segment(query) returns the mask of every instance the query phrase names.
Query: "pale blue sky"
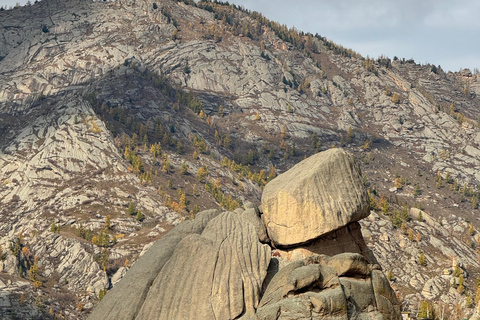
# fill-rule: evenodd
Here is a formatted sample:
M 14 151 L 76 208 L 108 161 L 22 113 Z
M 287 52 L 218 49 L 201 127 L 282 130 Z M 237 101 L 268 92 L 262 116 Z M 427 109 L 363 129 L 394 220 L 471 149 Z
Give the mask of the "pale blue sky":
M 283 0 L 234 0 L 230 2 L 243 5 L 249 9 L 261 12 L 268 18 L 313 34 L 318 33 L 337 43 L 354 50 L 365 56 L 377 57 L 383 54 L 389 57 L 412 58 L 418 63 L 430 63 L 441 66 L 446 70 L 457 71 L 463 67 L 480 69 L 480 1 L 476 0 L 451 1 L 445 0 L 299 0 L 295 2 Z
M 347 48 L 351 48 L 365 56 L 377 57 L 382 54 L 389 57 L 412 58 L 418 63 L 430 63 L 442 66 L 444 70 L 458 71 L 461 67 L 480 68 L 480 13 L 480 1 L 476 0 L 453 1 L 447 0 L 296 0 L 233 0 L 232 2 L 263 13 L 267 18 L 295 27 L 306 32 L 317 33 Z M 16 3 L 25 4 L 28 0 L 0 0 L 0 5 L 12 6 Z

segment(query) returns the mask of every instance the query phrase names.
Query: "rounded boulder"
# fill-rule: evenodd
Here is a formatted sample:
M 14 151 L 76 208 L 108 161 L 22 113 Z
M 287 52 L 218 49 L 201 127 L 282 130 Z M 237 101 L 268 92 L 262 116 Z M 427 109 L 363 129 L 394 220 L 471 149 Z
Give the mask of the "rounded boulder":
M 369 212 L 369 204 L 367 191 L 364 185 L 360 168 L 353 155 L 339 148 L 334 148 L 314 155 L 302 161 L 286 172 L 280 175 L 266 185 L 262 195 L 262 203 L 263 217 L 269 237 L 277 246 L 293 246 L 302 244 L 368 216 Z

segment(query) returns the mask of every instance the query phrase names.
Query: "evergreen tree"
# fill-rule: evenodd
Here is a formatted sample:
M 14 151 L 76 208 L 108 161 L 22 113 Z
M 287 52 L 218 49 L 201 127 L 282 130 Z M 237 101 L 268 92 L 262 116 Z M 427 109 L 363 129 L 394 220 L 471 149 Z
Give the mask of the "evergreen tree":
M 188 167 L 185 162 L 182 162 L 180 173 L 183 175 L 189 174 L 188 173 Z
M 136 212 L 136 208 L 133 202 L 130 202 L 128 207 L 127 212 L 130 215 L 135 215 L 137 211 Z
M 417 259 L 417 263 L 422 266 L 425 267 L 427 265 L 427 261 L 425 256 L 423 252 L 420 252 L 418 257 Z

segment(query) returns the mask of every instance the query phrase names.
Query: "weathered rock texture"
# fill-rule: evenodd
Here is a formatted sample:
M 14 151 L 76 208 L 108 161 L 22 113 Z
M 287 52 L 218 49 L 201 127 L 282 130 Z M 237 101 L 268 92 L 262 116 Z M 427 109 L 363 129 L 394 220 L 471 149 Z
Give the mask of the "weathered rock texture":
M 261 290 L 270 260 L 270 247 L 259 242 L 255 226 L 235 213 L 226 212 L 208 222 L 218 212 L 213 211 L 200 214 L 201 220 L 181 225 L 159 241 L 135 264 L 127 275 L 105 298 L 91 315 L 91 319 L 234 319 L 240 316 L 253 316 L 260 299 Z
M 38 290 L 25 289 L 28 302 L 46 298 L 54 313 L 80 319 L 96 305 L 98 292 L 109 276 L 94 258 L 101 255 L 103 249 L 77 237 L 79 228 L 103 231 L 106 214 L 112 215 L 113 233 L 125 236 L 109 249 L 109 267 L 122 265 L 121 259 L 134 261 L 145 244 L 153 242 L 180 220 L 180 215 L 167 207 L 157 192 L 159 186 L 166 190 L 166 181 L 172 179 L 175 186 L 187 191 L 190 207 L 213 208 L 217 201 L 199 185 L 200 198 L 188 194 L 195 178 L 162 172 L 162 163 L 140 148 L 145 168 L 159 173 L 153 184 L 141 184 L 138 174 L 133 172 L 117 147 L 124 132 L 131 136 L 134 132 L 109 116 L 125 112 L 125 116 L 149 128 L 148 139 L 151 144 L 154 122 L 177 130 L 171 135 L 183 144 L 189 152 L 178 154 L 162 142 L 163 150 L 176 171 L 184 161 L 192 174 L 205 165 L 211 170 L 208 179 L 220 179 L 225 195 L 258 201 L 261 191 L 257 184 L 216 161 L 226 156 L 232 158 L 232 150 L 219 145 L 214 129 L 223 137 L 229 133 L 236 152 L 242 155 L 245 144 L 254 151 L 269 146 L 272 158 L 263 153 L 252 168 L 267 169 L 271 163 L 279 173 L 313 152 L 311 136 L 317 135 L 315 150 L 337 145 L 350 127 L 355 135 L 345 146 L 364 159 L 362 169 L 376 191 L 384 190 L 387 198 L 398 197 L 399 202 L 422 203 L 435 221 L 441 217 L 448 220 L 440 226 L 411 220 L 406 226 L 423 235 L 421 242 L 410 241 L 384 218 L 362 225 L 370 229 L 368 243 L 384 267 L 394 272 L 401 297 L 414 306 L 423 299 L 436 297 L 449 306 L 467 297 L 453 293 L 442 272 L 455 256 L 468 263 L 470 275 L 478 273 L 480 266 L 469 243 L 479 241 L 468 234 L 465 220 L 472 221 L 478 231 L 478 211 L 448 188 L 431 188 L 437 171 L 445 178 L 448 171 L 462 185 L 480 183 L 480 130 L 477 125 L 480 97 L 480 75 L 468 73 L 432 72 L 431 65 L 395 60 L 390 63 L 374 60 L 372 68 L 366 68 L 365 58 L 348 54 L 320 38 L 301 37 L 309 43 L 304 49 L 285 41 L 266 23 L 232 7 L 210 2 L 188 2 L 216 11 L 210 12 L 181 1 L 165 0 L 129 1 L 49 0 L 0 12 L 0 199 L 0 245 L 7 257 L 0 265 L 7 287 L 4 292 L 15 292 L 27 279 L 10 279 L 26 259 L 11 254 L 8 249 L 21 232 L 24 245 L 41 260 L 40 276 L 53 276 Z M 200 118 L 181 103 L 181 110 L 160 79 L 160 75 L 178 90 L 186 89 L 201 101 L 206 118 Z M 201 137 L 215 156 L 192 160 L 192 134 Z M 146 217 L 142 223 L 125 213 L 129 202 L 134 202 Z M 412 184 L 386 193 L 394 184 L 394 172 Z M 49 229 L 54 217 L 61 228 L 60 236 L 53 241 Z M 415 263 L 420 249 L 429 260 L 428 270 Z M 80 263 L 61 248 L 71 248 L 81 256 Z M 418 184 L 424 193 L 412 200 L 413 186 Z M 109 286 L 114 285 L 123 272 L 117 272 L 115 278 L 108 278 Z M 472 276 L 466 279 L 468 289 L 476 289 Z M 253 39 L 242 35 L 247 25 L 253 34 Z M 261 224 L 256 224 L 259 237 L 266 239 Z M 387 91 L 400 97 L 399 103 L 393 102 Z M 232 12 L 231 18 L 220 19 L 222 12 Z M 279 151 L 282 135 L 286 147 Z M 8 298 L 15 305 L 18 294 Z M 289 156 L 295 144 L 297 155 Z M 83 312 L 77 309 L 78 302 L 84 305 Z M 10 317 L 25 318 L 21 312 Z M 72 297 L 68 303 L 58 298 Z
M 282 184 L 292 185 L 295 178 L 304 183 L 305 192 L 297 186 L 293 194 L 308 195 L 297 201 L 298 205 L 289 217 L 294 222 L 313 214 L 317 211 L 303 213 L 300 203 L 319 211 L 325 205 L 329 210 L 321 211 L 323 219 L 338 227 L 309 245 L 283 252 L 283 256 L 277 250 L 272 254 L 270 246 L 260 243 L 269 241 L 258 208 L 247 203 L 246 208 L 220 214 L 214 210 L 200 213 L 195 221 L 189 221 L 179 225 L 155 244 L 134 266 L 97 307 L 89 319 L 184 320 L 231 320 L 235 319 L 260 320 L 368 319 L 398 320 L 400 316 L 399 302 L 374 257 L 366 255 L 366 247 L 357 222 L 349 222 L 363 217 L 364 191 L 363 186 L 357 183 L 360 173 L 353 157 L 342 150 L 332 150 L 308 159 L 288 172 L 268 184 L 266 189 L 270 190 L 266 198 L 279 199 L 283 191 Z M 318 183 L 319 176 L 327 176 L 335 181 L 336 191 L 326 187 L 326 182 Z M 331 257 L 315 253 L 322 252 L 342 252 Z M 348 203 L 342 207 L 339 203 L 342 199 Z M 305 201 L 314 202 L 314 207 Z M 299 228 L 298 233 L 307 232 Z M 318 196 L 323 202 L 315 201 Z M 283 209 L 276 203 L 277 209 Z
M 194 221 L 185 221 L 171 231 L 154 244 L 131 268 L 124 278 L 104 297 L 99 307 L 94 310 L 89 319 L 133 319 L 135 318 L 143 303 L 152 283 L 172 255 L 179 242 L 186 237 L 193 234 L 200 234 L 204 229 L 208 222 L 220 213 L 216 210 L 210 210 L 199 213 Z
M 362 181 L 360 169 L 353 156 L 341 149 L 332 149 L 319 153 L 301 162 L 288 171 L 278 176 L 265 187 L 262 197 L 262 204 L 263 216 L 269 237 L 276 245 L 289 246 L 306 242 L 368 216 L 369 212 L 368 196 Z
M 401 315 L 399 303 L 382 272 L 377 270 L 378 266 L 369 264 L 362 255 L 350 253 L 344 253 L 332 257 L 318 255 L 294 262 L 281 269 L 271 280 L 261 301 L 255 318 L 259 320 L 296 319 L 320 319 L 324 320 L 337 319 L 351 319 L 355 317 L 374 319 L 399 319 Z
M 290 248 L 276 250 L 275 254 L 280 255 L 286 262 L 298 260 L 317 254 L 323 254 L 331 256 L 346 252 L 362 254 L 371 264 L 378 264 L 377 260 L 371 250 L 367 246 L 361 232 L 361 227 L 358 222 L 353 222 L 344 227 L 328 233 L 306 244 Z

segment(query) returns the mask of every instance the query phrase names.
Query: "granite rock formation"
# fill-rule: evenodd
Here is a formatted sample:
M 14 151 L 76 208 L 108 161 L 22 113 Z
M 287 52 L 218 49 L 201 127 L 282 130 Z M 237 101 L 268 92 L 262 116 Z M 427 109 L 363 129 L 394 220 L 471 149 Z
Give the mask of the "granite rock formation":
M 396 296 L 378 265 L 359 253 L 345 252 L 331 257 L 310 252 L 306 258 L 285 260 L 281 255 L 272 254 L 271 246 L 261 243 L 268 240 L 258 208 L 247 205 L 245 210 L 221 213 L 210 211 L 200 213 L 195 220 L 182 223 L 153 245 L 100 303 L 90 316 L 90 320 L 127 319 L 230 320 L 237 319 L 259 320 L 370 319 L 399 320 L 400 316 L 399 304 Z M 266 188 L 273 199 L 279 199 L 280 187 L 287 177 L 294 177 L 309 190 L 310 200 L 329 198 L 334 204 L 345 200 L 345 194 L 335 190 L 350 190 L 352 171 L 335 173 L 348 167 L 358 171 L 354 158 L 343 150 L 333 150 L 317 154 L 274 180 Z M 326 204 L 318 203 L 316 209 L 310 208 L 309 216 L 305 217 L 302 211 L 291 211 L 289 217 L 293 222 L 307 218 L 317 223 L 322 222 L 314 217 L 315 213 L 339 228 L 346 227 L 352 220 L 338 216 L 334 210 L 321 210 Z M 311 188 L 305 181 L 310 174 L 314 180 L 320 173 L 330 172 L 329 178 L 348 176 L 343 179 L 335 179 L 335 189 Z M 362 201 L 365 190 L 363 184 L 354 184 L 354 188 Z M 304 172 L 305 165 L 316 163 L 315 170 Z M 337 162 L 343 160 L 347 165 L 332 165 L 332 157 Z M 280 208 L 286 202 L 282 202 L 275 207 Z M 362 208 L 363 202 L 355 206 Z
M 366 217 L 369 213 L 368 195 L 362 181 L 362 175 L 358 164 L 353 157 L 343 150 L 335 148 L 312 156 L 296 165 L 288 171 L 280 175 L 266 186 L 262 195 L 262 204 L 263 216 L 269 237 L 277 246 L 289 246 L 307 242 L 335 230 Z

